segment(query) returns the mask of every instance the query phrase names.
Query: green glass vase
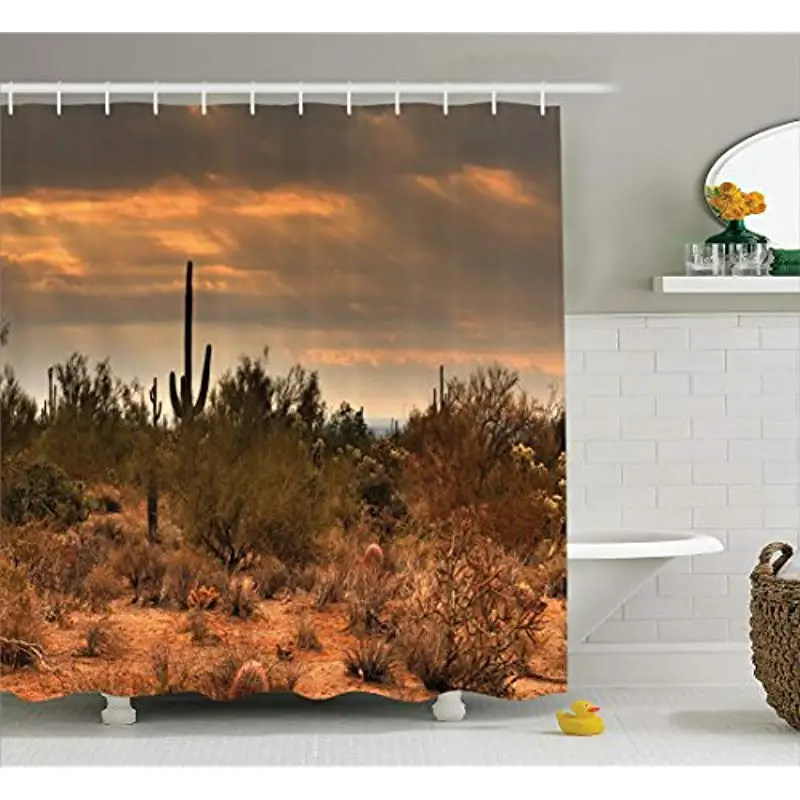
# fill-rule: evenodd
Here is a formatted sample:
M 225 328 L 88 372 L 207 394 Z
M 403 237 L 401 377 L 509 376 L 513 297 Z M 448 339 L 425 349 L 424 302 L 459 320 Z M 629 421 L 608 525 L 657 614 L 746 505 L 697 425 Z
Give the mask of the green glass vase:
M 709 237 L 705 240 L 707 244 L 722 244 L 726 245 L 760 243 L 768 244 L 768 237 L 749 230 L 745 225 L 743 220 L 728 220 L 725 229 L 719 233 Z

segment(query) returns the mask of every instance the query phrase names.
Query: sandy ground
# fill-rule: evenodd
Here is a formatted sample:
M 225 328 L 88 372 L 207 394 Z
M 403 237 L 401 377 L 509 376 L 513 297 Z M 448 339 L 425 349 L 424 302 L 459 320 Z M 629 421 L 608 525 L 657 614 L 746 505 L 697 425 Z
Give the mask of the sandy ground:
M 230 652 L 243 652 L 265 664 L 292 670 L 299 676 L 293 692 L 316 700 L 354 691 L 371 692 L 410 702 L 423 701 L 433 696 L 402 664 L 395 665 L 391 682 L 382 684 L 368 683 L 347 674 L 342 659 L 344 653 L 355 646 L 356 639 L 347 629 L 347 605 L 337 603 L 317 612 L 308 597 L 299 597 L 261 602 L 253 619 L 241 620 L 216 612 L 207 612 L 208 628 L 212 635 L 206 643 L 196 644 L 187 630 L 187 613 L 154 608 L 137 608 L 121 600 L 111 607 L 108 626 L 113 633 L 113 645 L 106 656 L 91 658 L 75 654 L 84 645 L 86 629 L 102 615 L 74 612 L 65 628 L 54 622 L 44 626 L 45 665 L 6 672 L 0 678 L 0 691 L 10 692 L 26 700 L 52 699 L 77 692 L 104 691 L 110 694 L 139 696 L 158 692 L 152 652 L 165 645 L 169 651 L 171 678 L 182 691 L 202 691 L 199 675 Z M 563 601 L 550 601 L 544 620 L 540 647 L 531 664 L 531 673 L 540 677 L 521 679 L 515 686 L 515 699 L 525 699 L 566 690 L 565 610 Z M 307 615 L 323 648 L 318 652 L 298 649 L 295 639 L 300 615 Z

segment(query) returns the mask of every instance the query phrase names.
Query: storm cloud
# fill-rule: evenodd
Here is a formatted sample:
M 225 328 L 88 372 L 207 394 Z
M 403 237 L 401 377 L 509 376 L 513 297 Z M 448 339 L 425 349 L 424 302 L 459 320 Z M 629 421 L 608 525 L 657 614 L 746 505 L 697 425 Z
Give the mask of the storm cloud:
M 494 117 L 485 104 L 452 107 L 446 117 L 436 106 L 408 104 L 397 117 L 393 107 L 355 107 L 350 118 L 341 107 L 307 103 L 302 117 L 294 107 L 260 107 L 252 117 L 247 106 L 211 106 L 204 117 L 196 108 L 163 106 L 155 117 L 149 104 L 119 104 L 107 118 L 101 106 L 67 106 L 60 117 L 48 106 L 22 106 L 0 126 L 0 265 L 3 271 L 3 314 L 13 324 L 8 356 L 25 386 L 41 397 L 47 366 L 78 348 L 94 359 L 109 357 L 121 377 L 149 380 L 179 366 L 184 262 L 195 261 L 196 345 L 214 344 L 214 373 L 219 376 L 242 352 L 256 355 L 268 344 L 277 370 L 297 361 L 319 370 L 326 396 L 333 405 L 346 398 L 373 416 L 399 416 L 428 400 L 438 362 L 459 375 L 494 360 L 519 369 L 530 390 L 540 393 L 563 372 L 563 325 L 559 117 L 555 108 L 542 118 L 537 107 L 501 103 Z

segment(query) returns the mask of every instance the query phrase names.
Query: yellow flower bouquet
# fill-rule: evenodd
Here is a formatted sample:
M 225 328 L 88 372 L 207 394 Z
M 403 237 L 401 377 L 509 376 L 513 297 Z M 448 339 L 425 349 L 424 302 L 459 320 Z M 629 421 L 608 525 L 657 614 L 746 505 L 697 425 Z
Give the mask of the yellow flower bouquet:
M 730 245 L 740 243 L 759 243 L 768 244 L 768 238 L 747 229 L 743 221 L 747 216 L 763 214 L 767 207 L 763 193 L 755 191 L 744 192 L 733 182 L 724 182 L 716 186 L 705 186 L 705 196 L 708 204 L 714 214 L 726 227 L 722 232 L 706 239 L 706 243 Z
M 708 186 L 705 193 L 708 204 L 721 219 L 726 221 L 737 220 L 743 220 L 746 216 L 762 214 L 767 208 L 763 194 L 756 191 L 745 193 L 737 185 L 730 182 L 725 182 L 717 186 Z

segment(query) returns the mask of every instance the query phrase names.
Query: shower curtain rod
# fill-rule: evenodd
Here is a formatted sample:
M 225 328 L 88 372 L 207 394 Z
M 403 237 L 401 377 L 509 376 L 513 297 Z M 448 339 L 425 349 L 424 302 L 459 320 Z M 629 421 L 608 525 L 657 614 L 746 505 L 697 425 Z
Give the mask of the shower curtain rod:
M 617 90 L 612 84 L 585 82 L 581 83 L 559 82 L 548 83 L 506 82 L 491 83 L 449 82 L 422 83 L 404 82 L 354 82 L 350 83 L 302 82 L 279 83 L 273 82 L 226 83 L 212 82 L 175 83 L 170 82 L 2 82 L 0 86 L 0 93 L 8 98 L 20 96 L 43 95 L 63 96 L 68 95 L 130 95 L 155 96 L 197 94 L 243 95 L 250 96 L 255 94 L 284 95 L 310 95 L 399 94 L 504 95 L 511 96 L 606 94 Z

